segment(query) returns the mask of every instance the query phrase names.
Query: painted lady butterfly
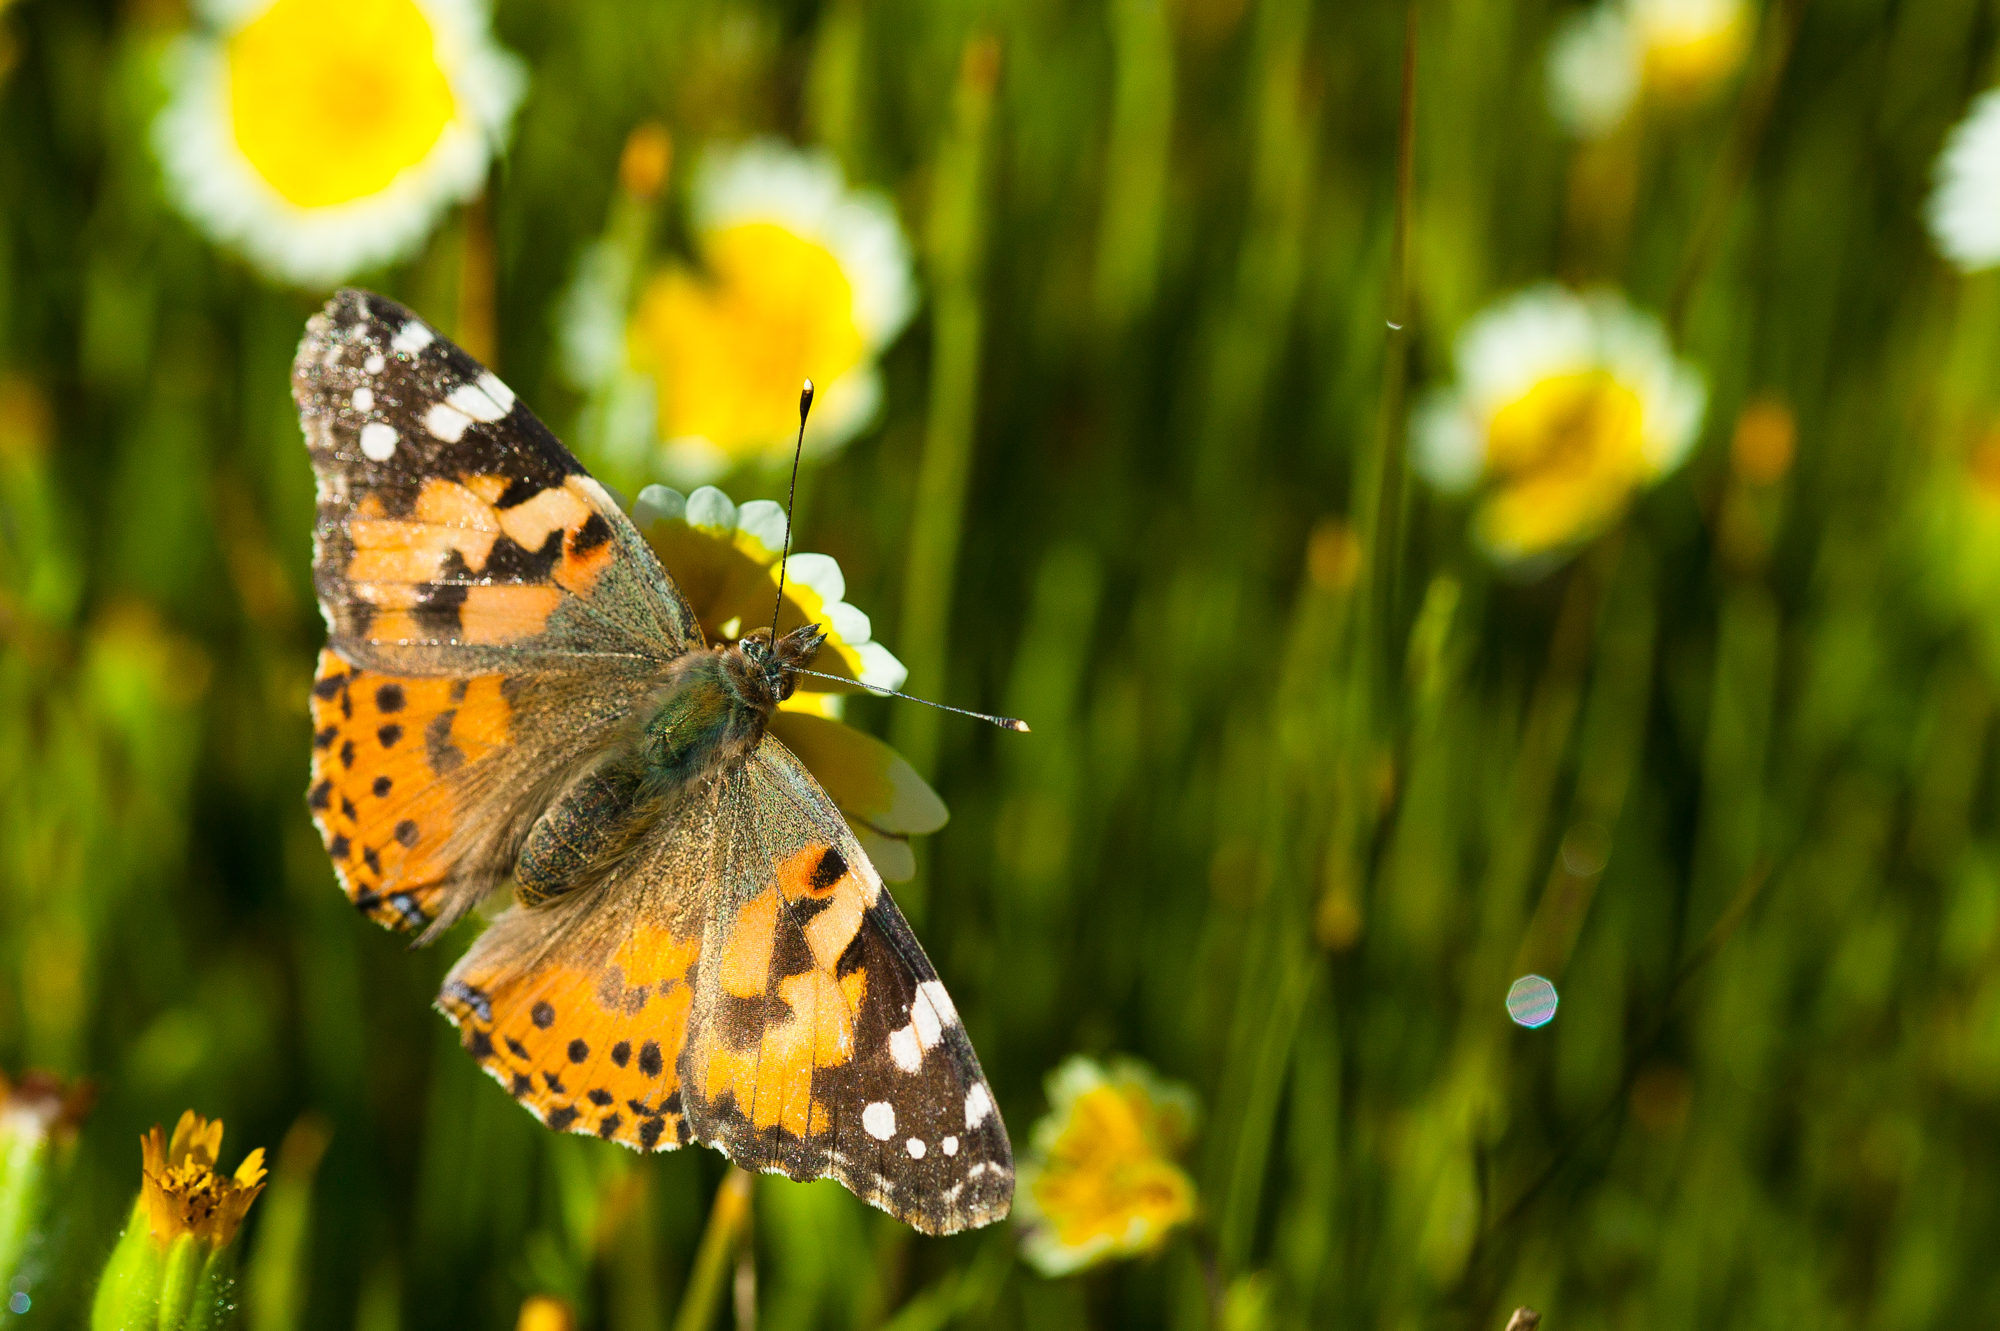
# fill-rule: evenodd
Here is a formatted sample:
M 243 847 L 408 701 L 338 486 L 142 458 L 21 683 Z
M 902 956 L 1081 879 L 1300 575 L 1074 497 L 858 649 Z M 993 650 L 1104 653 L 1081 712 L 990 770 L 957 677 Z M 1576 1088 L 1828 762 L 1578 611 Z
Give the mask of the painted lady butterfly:
M 1015 1178 L 1006 1130 L 951 1000 L 847 824 L 810 774 L 764 727 L 822 640 L 812 623 L 709 649 L 685 599 L 617 503 L 499 379 L 394 301 L 350 289 L 310 321 L 294 365 L 293 390 L 318 482 L 314 581 L 330 635 L 311 694 L 315 743 L 309 804 L 346 894 L 367 916 L 428 943 L 509 879 L 516 898 L 453 968 L 437 1001 L 473 1057 L 547 1126 L 660 1151 L 701 1140 L 747 1168 L 839 1180 L 860 1197 L 928 1233 L 947 1233 L 1005 1217 Z

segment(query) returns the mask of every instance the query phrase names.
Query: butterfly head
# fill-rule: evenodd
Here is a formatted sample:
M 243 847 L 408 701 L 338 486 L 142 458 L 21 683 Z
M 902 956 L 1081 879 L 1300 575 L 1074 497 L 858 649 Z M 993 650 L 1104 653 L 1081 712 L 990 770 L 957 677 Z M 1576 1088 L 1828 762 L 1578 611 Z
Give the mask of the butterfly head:
M 733 649 L 741 655 L 747 680 L 757 692 L 767 696 L 772 707 L 790 697 L 795 688 L 798 672 L 811 664 L 826 636 L 826 629 L 809 621 L 774 641 L 770 629 L 759 629 L 741 639 Z

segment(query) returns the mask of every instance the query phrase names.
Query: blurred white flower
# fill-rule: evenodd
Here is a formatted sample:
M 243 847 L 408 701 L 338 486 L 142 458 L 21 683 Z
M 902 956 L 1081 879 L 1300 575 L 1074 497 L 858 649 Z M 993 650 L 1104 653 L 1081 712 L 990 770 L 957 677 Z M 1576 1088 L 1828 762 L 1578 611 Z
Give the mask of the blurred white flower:
M 1670 102 L 1697 99 L 1736 72 L 1748 46 L 1749 16 L 1744 0 L 1601 0 L 1597 5 L 1567 17 L 1551 43 L 1548 59 L 1548 86 L 1551 111 L 1565 129 L 1583 138 L 1603 137 L 1621 124 L 1643 95 Z
M 1982 94 L 1950 134 L 1936 164 L 1936 185 L 1929 202 L 1928 218 L 1932 235 L 1939 250 L 1962 270 L 1972 271 L 2000 264 L 2000 89 Z
M 445 207 L 478 193 L 525 86 L 521 63 L 491 42 L 485 8 L 478 0 L 207 0 L 204 29 L 179 41 L 170 58 L 171 99 L 153 125 L 152 140 L 174 203 L 214 240 L 238 248 L 271 276 L 306 285 L 330 285 L 359 270 L 406 256 L 422 242 Z
M 1619 518 L 1633 493 L 1679 467 L 1696 438 L 1707 398 L 1699 373 L 1676 359 L 1658 322 L 1608 290 L 1581 295 L 1548 284 L 1514 295 L 1479 316 L 1461 333 L 1456 347 L 1457 383 L 1426 398 L 1414 415 L 1411 444 L 1415 469 L 1446 492 L 1482 491 L 1474 526 L 1477 538 L 1497 559 L 1513 563 L 1559 552 L 1594 536 Z
M 703 272 L 670 265 L 645 282 L 629 334 L 633 361 L 654 380 L 666 464 L 674 478 L 692 483 L 712 478 L 745 461 L 783 459 L 794 437 L 799 384 L 810 377 L 818 389 L 804 444 L 808 452 L 825 454 L 839 447 L 870 422 L 881 400 L 877 358 L 908 322 L 915 300 L 909 249 L 891 203 L 877 192 L 849 190 L 834 159 L 824 153 L 801 153 L 771 140 L 709 153 L 698 166 L 692 188 L 691 222 Z

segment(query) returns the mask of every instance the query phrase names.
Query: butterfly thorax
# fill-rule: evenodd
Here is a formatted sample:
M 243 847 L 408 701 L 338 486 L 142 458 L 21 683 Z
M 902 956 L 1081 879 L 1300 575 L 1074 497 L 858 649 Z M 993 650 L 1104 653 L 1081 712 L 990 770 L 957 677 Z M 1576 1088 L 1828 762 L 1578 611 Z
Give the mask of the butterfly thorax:
M 694 787 L 721 777 L 744 762 L 762 738 L 771 713 L 794 691 L 796 672 L 813 658 L 825 634 L 810 623 L 773 643 L 766 630 L 733 644 L 687 653 L 671 663 L 661 687 L 628 728 L 594 762 L 567 785 L 532 826 L 514 865 L 518 894 L 526 904 L 538 904 L 594 880 L 616 864 L 658 818 Z

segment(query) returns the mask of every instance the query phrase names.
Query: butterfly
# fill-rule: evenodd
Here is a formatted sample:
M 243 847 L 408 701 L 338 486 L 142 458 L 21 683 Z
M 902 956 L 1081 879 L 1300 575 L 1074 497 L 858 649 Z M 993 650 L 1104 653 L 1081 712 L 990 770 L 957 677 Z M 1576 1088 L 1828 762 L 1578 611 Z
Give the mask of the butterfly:
M 343 289 L 308 323 L 291 380 L 318 485 L 313 579 L 329 634 L 310 693 L 314 748 L 308 804 L 347 897 L 367 916 L 426 945 L 508 883 L 513 897 L 451 970 L 436 1001 L 472 1057 L 548 1127 L 657 1151 L 705 1142 L 747 1169 L 839 1180 L 859 1197 L 929 1234 L 983 1225 L 1008 1214 L 1015 1179 L 1006 1128 L 950 997 L 835 804 L 765 724 L 824 636 L 814 623 L 709 647 L 684 596 L 616 501 L 496 376 L 401 305 L 373 293 Z

